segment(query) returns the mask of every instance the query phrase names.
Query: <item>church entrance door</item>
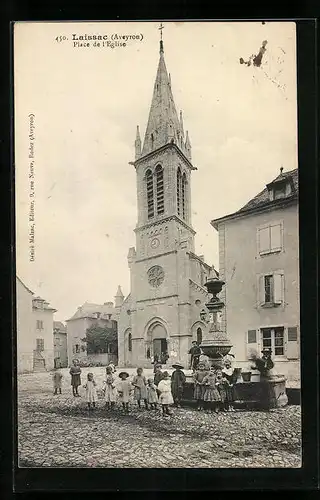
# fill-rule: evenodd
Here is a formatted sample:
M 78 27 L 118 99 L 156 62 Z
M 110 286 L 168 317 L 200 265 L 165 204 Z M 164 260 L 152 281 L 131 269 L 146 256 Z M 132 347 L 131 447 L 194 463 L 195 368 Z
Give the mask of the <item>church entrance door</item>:
M 168 358 L 168 351 L 167 332 L 164 326 L 160 322 L 156 321 L 149 327 L 147 334 L 146 345 L 147 358 L 153 358 L 164 364 L 165 364 Z
M 166 363 L 168 351 L 167 341 L 164 337 L 160 339 L 154 339 L 153 342 L 153 353 L 155 357 L 156 355 L 158 359 L 162 364 Z

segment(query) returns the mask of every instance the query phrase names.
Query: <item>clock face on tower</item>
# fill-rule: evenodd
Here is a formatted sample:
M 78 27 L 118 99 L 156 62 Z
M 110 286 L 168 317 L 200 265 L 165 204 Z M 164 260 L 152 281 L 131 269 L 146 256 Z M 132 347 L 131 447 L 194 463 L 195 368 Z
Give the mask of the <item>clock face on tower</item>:
M 159 246 L 160 242 L 158 238 L 153 238 L 150 243 L 151 248 L 155 249 L 156 248 Z
M 162 267 L 158 266 L 154 266 L 149 269 L 147 273 L 148 277 L 148 281 L 149 283 L 152 287 L 156 287 L 160 286 L 164 279 L 164 271 Z

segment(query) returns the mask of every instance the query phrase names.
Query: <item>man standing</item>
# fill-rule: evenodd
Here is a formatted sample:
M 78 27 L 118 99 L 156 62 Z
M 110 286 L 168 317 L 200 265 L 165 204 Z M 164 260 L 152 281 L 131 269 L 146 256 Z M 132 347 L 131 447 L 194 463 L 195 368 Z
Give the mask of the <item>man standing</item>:
M 198 365 L 200 356 L 201 354 L 201 350 L 199 346 L 197 341 L 192 341 L 192 346 L 190 350 L 189 349 L 189 353 L 191 356 L 191 364 L 190 368 L 194 371 L 196 370 Z

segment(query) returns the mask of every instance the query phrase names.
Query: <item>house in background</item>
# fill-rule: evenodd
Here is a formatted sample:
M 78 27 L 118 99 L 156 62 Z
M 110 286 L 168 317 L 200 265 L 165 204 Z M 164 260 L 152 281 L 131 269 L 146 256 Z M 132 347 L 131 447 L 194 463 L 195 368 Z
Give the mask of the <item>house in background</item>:
M 63 323 L 58 321 L 54 321 L 53 328 L 54 350 L 54 364 L 56 368 L 64 368 L 68 366 L 67 338 L 67 332 L 66 327 Z
M 68 364 L 71 365 L 73 359 L 77 358 L 81 361 L 93 362 L 100 362 L 103 364 L 107 364 L 110 362 L 117 363 L 117 356 L 109 352 L 97 354 L 88 355 L 87 350 L 87 346 L 85 341 L 87 330 L 94 326 L 117 329 L 117 308 L 115 307 L 113 302 L 107 302 L 103 304 L 95 304 L 86 302 L 81 306 L 79 307 L 74 315 L 66 321 L 67 325 Z
M 34 297 L 34 293 L 17 277 L 16 282 L 17 314 L 17 367 L 18 373 L 47 370 L 53 369 L 54 365 L 53 326 L 53 315 L 56 310 L 48 305 L 50 304 L 40 297 Z
M 262 348 L 271 347 L 276 371 L 285 375 L 289 386 L 300 386 L 300 347 L 299 264 L 298 197 L 298 169 L 283 173 L 281 168 L 279 175 L 256 196 L 237 212 L 212 221 L 212 225 L 219 233 L 219 267 L 220 277 L 226 282 L 220 297 L 225 303 L 225 309 L 222 316 L 222 325 L 232 342 L 237 365 L 242 366 L 247 365 L 251 350 L 260 352 Z

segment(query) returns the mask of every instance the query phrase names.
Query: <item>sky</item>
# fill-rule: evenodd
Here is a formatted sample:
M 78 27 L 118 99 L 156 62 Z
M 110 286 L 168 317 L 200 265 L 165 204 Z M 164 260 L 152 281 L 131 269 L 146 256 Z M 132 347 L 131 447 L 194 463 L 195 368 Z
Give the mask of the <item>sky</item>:
M 78 23 L 19 23 L 15 23 L 14 54 L 16 234 L 16 273 L 34 293 L 43 297 L 56 309 L 55 320 L 66 321 L 85 301 L 97 303 L 112 301 L 119 284 L 126 296 L 129 292 L 128 248 L 136 245 L 134 230 L 137 218 L 135 168 L 128 163 L 134 160 L 134 143 L 137 124 L 144 138 L 159 57 L 159 22 Z M 295 24 L 291 22 L 164 22 L 163 37 L 166 66 L 171 75 L 172 89 L 177 111 L 183 110 L 185 130 L 189 131 L 193 163 L 197 168 L 191 175 L 192 224 L 196 232 L 196 252 L 219 269 L 218 234 L 210 224 L 211 220 L 238 210 L 279 174 L 281 166 L 285 171 L 297 168 L 296 45 Z M 108 35 L 139 35 L 139 39 L 129 39 L 124 47 L 80 47 L 74 47 L 72 37 L 86 34 Z M 29 143 L 30 114 L 34 115 L 34 165 L 34 260 L 30 261 L 30 174 Z M 240 58 L 247 62 L 258 53 L 263 41 L 267 42 L 260 66 L 240 64 Z

